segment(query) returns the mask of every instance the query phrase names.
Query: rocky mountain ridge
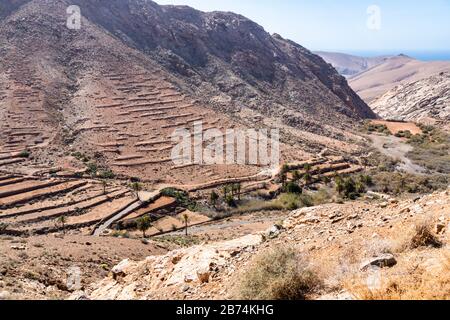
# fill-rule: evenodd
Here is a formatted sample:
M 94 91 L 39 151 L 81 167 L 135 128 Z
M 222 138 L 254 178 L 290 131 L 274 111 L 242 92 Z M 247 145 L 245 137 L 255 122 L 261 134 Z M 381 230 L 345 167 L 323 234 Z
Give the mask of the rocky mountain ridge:
M 417 81 L 397 86 L 372 103 L 371 104 L 372 109 L 382 117 L 387 118 L 410 121 L 426 122 L 431 120 L 431 122 L 442 121 L 450 121 L 450 72 L 443 72 L 427 78 Z
M 298 44 L 284 39 L 280 36 L 271 36 L 260 26 L 245 17 L 232 13 L 216 12 L 206 13 L 184 6 L 161 6 L 151 1 L 130 0 L 96 1 L 76 0 L 69 4 L 80 6 L 82 15 L 87 25 L 92 24 L 96 26 L 98 32 L 109 34 L 127 46 L 140 51 L 150 59 L 173 75 L 179 86 L 208 103 L 227 112 L 234 112 L 246 107 L 271 116 L 279 116 L 289 124 L 308 127 L 308 121 L 335 123 L 332 119 L 339 118 L 344 123 L 351 119 L 371 118 L 375 116 L 367 106 L 348 86 L 345 80 L 330 66 L 320 58 Z M 65 15 L 64 9 L 70 2 L 60 0 L 30 1 L 17 10 L 32 14 L 32 10 L 44 10 L 49 15 Z M 76 43 L 80 47 L 70 53 L 75 58 L 79 53 L 89 51 L 89 39 Z M 19 32 L 31 32 L 36 35 L 40 34 L 40 30 L 32 30 L 32 24 L 25 29 L 15 27 L 16 37 L 24 37 Z M 53 24 L 50 34 L 61 35 L 68 32 L 61 30 L 64 25 Z M 9 0 L 10 16 L 15 14 L 14 9 L 18 7 L 16 1 Z M 3 22 L 7 26 L 12 20 Z M 69 51 L 64 56 L 69 59 Z M 14 35 L 10 33 L 9 38 L 13 39 Z

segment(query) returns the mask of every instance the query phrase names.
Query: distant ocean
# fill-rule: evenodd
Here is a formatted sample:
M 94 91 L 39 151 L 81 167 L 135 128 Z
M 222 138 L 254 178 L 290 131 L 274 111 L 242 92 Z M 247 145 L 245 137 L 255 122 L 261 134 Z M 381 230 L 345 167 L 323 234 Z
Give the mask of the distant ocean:
M 379 56 L 404 54 L 418 60 L 427 61 L 450 61 L 450 51 L 410 51 L 406 50 L 402 51 L 400 50 L 395 52 L 389 51 L 354 51 L 344 52 L 346 53 L 358 56 L 369 57 Z

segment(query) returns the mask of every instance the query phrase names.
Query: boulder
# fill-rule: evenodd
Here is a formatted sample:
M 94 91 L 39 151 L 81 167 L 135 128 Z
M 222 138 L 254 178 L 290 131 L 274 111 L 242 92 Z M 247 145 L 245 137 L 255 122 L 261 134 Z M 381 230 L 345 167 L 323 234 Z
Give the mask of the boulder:
M 396 266 L 397 262 L 395 258 L 392 254 L 384 254 L 377 257 L 372 258 L 365 261 L 361 264 L 360 269 L 361 271 L 365 271 L 372 267 L 383 268 Z
M 265 234 L 268 239 L 273 239 L 279 236 L 283 228 L 283 227 L 278 225 L 274 225 L 266 231 Z
M 310 216 L 300 220 L 300 223 L 305 224 L 313 224 L 320 223 L 320 218 L 315 216 Z
M 446 227 L 445 223 L 440 222 L 436 224 L 436 234 L 440 234 L 444 232 Z
M 116 280 L 119 278 L 125 277 L 126 276 L 126 272 L 130 265 L 130 260 L 128 259 L 122 260 L 119 264 L 114 267 L 113 267 L 111 271 L 114 279 Z

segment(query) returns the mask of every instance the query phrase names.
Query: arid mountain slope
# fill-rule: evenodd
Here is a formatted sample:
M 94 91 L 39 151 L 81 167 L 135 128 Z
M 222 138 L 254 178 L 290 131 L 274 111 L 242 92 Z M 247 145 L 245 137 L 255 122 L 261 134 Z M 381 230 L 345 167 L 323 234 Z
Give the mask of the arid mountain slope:
M 82 30 L 69 30 L 65 25 L 67 3 L 60 1 L 32 1 L 0 23 L 0 38 L 2 43 L 0 61 L 0 116 L 2 120 L 0 127 L 0 152 L 7 154 L 30 149 L 33 155 L 33 163 L 26 167 L 28 173 L 44 168 L 63 167 L 74 160 L 68 155 L 75 153 L 90 155 L 93 161 L 104 164 L 117 173 L 155 180 L 164 179 L 174 182 L 167 174 L 173 165 L 170 161 L 171 134 L 175 125 L 187 125 L 195 119 L 204 121 L 205 126 L 211 127 L 220 120 L 222 126 L 229 127 L 236 125 L 228 116 L 200 103 L 174 86 L 175 79 L 154 61 L 142 53 L 129 47 L 88 20 L 83 20 Z M 173 172 L 180 179 L 196 179 L 195 172 L 203 179 L 207 177 L 206 170 L 191 168 Z M 3 167 L 15 171 L 23 169 L 23 165 Z M 213 178 L 215 172 L 208 172 Z M 234 174 L 240 174 L 237 168 Z
M 24 4 L 25 4 L 31 0 L 5 0 L 0 3 L 0 20 L 4 18 L 10 14 Z
M 357 56 L 341 53 L 332 52 L 316 51 L 318 52 L 313 52 L 323 58 L 327 63 L 329 63 L 342 75 L 349 78 L 357 75 L 365 71 L 386 61 L 390 56 L 364 57 Z
M 427 62 L 416 60 L 404 55 L 400 55 L 388 59 L 383 63 L 372 68 L 348 80 L 350 85 L 369 105 L 374 100 L 380 97 L 385 93 L 398 85 L 423 79 L 440 72 L 450 70 L 450 62 L 442 61 L 437 61 Z
M 436 75 L 414 82 L 397 86 L 372 103 L 371 108 L 382 117 L 387 118 L 393 118 L 401 120 L 416 121 L 429 119 L 450 121 L 450 72 L 443 72 Z
M 312 147 L 314 152 L 325 147 L 320 141 L 325 136 L 335 145 L 340 143 L 357 120 L 375 117 L 374 113 L 350 88 L 344 78 L 320 58 L 301 46 L 278 36 L 272 36 L 250 20 L 232 13 L 205 13 L 186 7 L 160 6 L 150 1 L 82 1 L 48 0 L 20 1 L 5 0 L 4 6 L 9 9 L 0 23 L 0 133 L 0 152 L 8 157 L 25 149 L 33 149 L 33 169 L 64 166 L 73 160 L 68 155 L 87 154 L 117 173 L 149 179 L 156 182 L 180 183 L 186 179 L 196 184 L 206 177 L 211 180 L 223 176 L 208 168 L 173 168 L 170 155 L 173 144 L 169 136 L 178 127 L 191 127 L 194 121 L 203 120 L 205 127 L 221 130 L 238 127 L 266 127 L 275 123 L 283 129 L 296 131 L 298 136 L 313 135 L 314 143 L 304 138 L 288 139 L 298 144 L 290 154 L 302 155 L 303 149 Z M 79 5 L 83 16 L 80 31 L 66 28 L 67 7 L 74 4 Z M 253 174 L 258 172 L 256 168 L 231 170 L 234 175 Z M 23 169 L 23 165 L 11 165 L 6 165 L 10 170 Z M 297 160 L 290 156 L 285 161 Z
M 160 6 L 151 1 L 119 0 L 92 2 L 84 0 L 71 1 L 79 5 L 87 18 L 110 32 L 129 45 L 146 53 L 185 81 L 191 90 L 199 93 L 210 101 L 229 110 L 231 105 L 236 108 L 247 107 L 273 115 L 283 115 L 288 122 L 294 122 L 293 111 L 306 118 L 323 119 L 324 114 L 331 118 L 342 114 L 348 117 L 373 117 L 372 113 L 347 85 L 344 79 L 318 57 L 299 45 L 277 36 L 271 36 L 260 26 L 245 17 L 232 13 L 216 12 L 206 13 L 184 6 Z

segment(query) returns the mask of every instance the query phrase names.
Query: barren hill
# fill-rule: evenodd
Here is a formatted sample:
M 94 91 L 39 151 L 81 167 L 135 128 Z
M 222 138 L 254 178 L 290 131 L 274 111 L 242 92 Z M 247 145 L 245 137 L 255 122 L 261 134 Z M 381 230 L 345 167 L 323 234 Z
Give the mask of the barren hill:
M 318 51 L 314 53 L 322 57 L 325 61 L 329 63 L 342 75 L 346 77 L 353 77 L 365 71 L 386 61 L 390 56 L 364 57 L 356 56 L 342 53 L 330 52 Z
M 412 121 L 431 119 L 450 121 L 450 72 L 442 73 L 414 82 L 400 85 L 394 88 L 372 103 L 371 106 L 381 117 Z
M 356 120 L 374 117 L 374 113 L 350 88 L 344 78 L 319 57 L 297 44 L 266 32 L 262 27 L 237 14 L 216 12 L 204 13 L 188 7 L 160 6 L 153 2 L 136 0 L 91 2 L 82 0 L 73 1 L 55 0 L 16 1 L 8 0 L 2 5 L 7 9 L 0 23 L 0 85 L 1 121 L 0 152 L 10 159 L 3 166 L 16 170 L 24 167 L 13 154 L 28 149 L 33 150 L 33 171 L 50 167 L 64 167 L 73 160 L 69 154 L 88 154 L 118 173 L 180 184 L 185 178 L 194 183 L 221 177 L 220 169 L 172 168 L 170 160 L 171 134 L 175 128 L 190 127 L 194 121 L 203 120 L 205 128 L 259 127 L 275 124 L 287 130 L 294 129 L 304 137 L 295 138 L 296 143 L 320 149 L 327 139 L 345 140 L 345 135 Z M 71 30 L 66 27 L 67 7 L 74 4 L 80 6 L 83 18 L 81 30 Z M 230 175 L 256 174 L 256 168 L 234 169 Z M 294 148 L 289 154 L 301 155 L 301 148 Z
M 272 36 L 260 26 L 245 17 L 234 13 L 216 12 L 205 13 L 185 6 L 160 6 L 151 1 L 117 0 L 95 3 L 83 0 L 72 1 L 81 6 L 86 17 L 110 32 L 127 44 L 149 55 L 178 77 L 185 80 L 187 87 L 219 105 L 224 104 L 226 109 L 230 110 L 229 100 L 236 108 L 249 107 L 270 114 L 287 116 L 287 111 L 300 113 L 308 119 L 326 114 L 333 118 L 335 113 L 353 117 L 372 117 L 372 113 L 352 91 L 341 77 L 318 57 L 296 43 L 284 39 L 277 35 Z
M 383 63 L 376 66 L 350 79 L 349 84 L 367 103 L 371 103 L 375 99 L 380 97 L 385 93 L 398 85 L 423 79 L 440 72 L 450 70 L 450 62 L 442 61 L 434 61 L 428 62 L 420 61 L 404 55 L 400 55 L 388 59 Z

